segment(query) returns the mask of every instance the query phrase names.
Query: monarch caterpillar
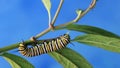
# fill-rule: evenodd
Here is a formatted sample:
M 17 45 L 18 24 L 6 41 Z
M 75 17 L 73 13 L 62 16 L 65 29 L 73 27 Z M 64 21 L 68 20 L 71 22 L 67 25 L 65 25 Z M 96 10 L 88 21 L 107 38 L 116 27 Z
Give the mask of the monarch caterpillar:
M 71 43 L 70 42 L 70 38 L 69 34 L 65 34 L 63 35 L 62 35 L 59 37 L 49 40 L 43 40 L 45 41 L 41 44 L 35 43 L 35 46 L 31 47 L 28 47 L 26 46 L 22 43 L 19 44 L 19 48 L 18 48 L 20 52 L 23 56 L 31 57 L 36 56 L 50 52 L 58 50 L 63 48 L 67 46 L 67 44 Z

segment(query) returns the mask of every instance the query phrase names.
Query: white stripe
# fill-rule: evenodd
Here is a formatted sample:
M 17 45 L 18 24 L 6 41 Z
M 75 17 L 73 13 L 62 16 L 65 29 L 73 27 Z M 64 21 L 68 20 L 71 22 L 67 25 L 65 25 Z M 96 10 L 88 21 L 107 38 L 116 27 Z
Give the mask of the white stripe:
M 52 46 L 50 41 L 49 44 L 51 52 L 53 51 Z
M 55 40 L 55 45 L 57 48 L 58 51 L 59 49 L 59 47 L 57 43 L 57 40 Z
M 38 48 L 39 55 L 42 54 L 40 47 L 41 49 L 41 44 L 35 44 L 39 47 Z
M 41 45 L 44 52 L 45 54 L 46 52 L 44 48 L 44 44 Z
M 39 55 L 39 51 L 38 46 L 35 46 L 36 50 L 36 55 Z

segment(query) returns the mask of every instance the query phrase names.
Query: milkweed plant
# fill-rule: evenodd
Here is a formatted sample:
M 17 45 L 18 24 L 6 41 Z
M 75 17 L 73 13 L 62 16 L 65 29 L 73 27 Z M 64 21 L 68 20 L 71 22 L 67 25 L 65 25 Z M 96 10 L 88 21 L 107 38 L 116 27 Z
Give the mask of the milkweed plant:
M 83 25 L 77 24 L 79 20 L 91 10 L 96 7 L 95 6 L 97 1 L 96 0 L 92 0 L 92 1 L 88 7 L 84 10 L 80 9 L 76 10 L 76 17 L 72 20 L 70 21 L 56 26 L 54 25 L 61 9 L 63 4 L 63 1 L 65 0 L 60 0 L 60 2 L 53 18 L 51 18 L 51 9 L 52 5 L 50 0 L 41 0 L 41 1 L 45 7 L 48 13 L 49 22 L 48 23 L 49 27 L 35 36 L 32 36 L 36 39 L 37 39 L 51 31 L 56 31 L 65 29 L 71 31 L 81 32 L 85 33 L 83 35 L 79 35 L 75 37 L 76 38 L 70 40 L 71 43 L 74 42 L 82 43 L 88 45 L 94 46 L 100 48 L 110 51 L 114 52 L 118 52 L 119 53 L 120 51 L 119 46 L 120 48 L 120 43 L 119 41 L 120 37 L 117 35 L 113 33 L 97 27 L 87 25 Z M 65 68 L 91 68 L 95 67 L 93 66 L 81 55 L 72 49 L 65 47 L 65 48 L 55 51 L 47 53 L 48 54 L 51 56 Z M 18 48 L 20 44 L 24 42 L 25 46 L 27 46 L 32 45 L 33 47 L 36 46 L 32 44 L 36 43 L 32 40 L 31 39 L 27 40 L 24 40 L 23 42 L 12 44 L 8 46 L 1 48 L 0 49 L 0 56 L 4 58 L 5 60 L 9 62 L 12 67 L 13 68 L 34 68 L 34 65 L 33 65 L 25 59 L 19 56 L 9 53 L 7 52 L 9 51 Z M 42 42 L 45 40 L 37 40 L 37 43 L 42 44 Z M 18 51 L 19 53 L 19 50 Z

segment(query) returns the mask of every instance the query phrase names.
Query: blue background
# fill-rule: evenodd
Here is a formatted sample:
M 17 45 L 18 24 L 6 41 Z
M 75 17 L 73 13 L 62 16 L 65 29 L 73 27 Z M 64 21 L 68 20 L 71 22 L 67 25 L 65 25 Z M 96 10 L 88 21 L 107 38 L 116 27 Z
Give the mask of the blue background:
M 0 0 L 0 47 L 8 46 L 9 45 L 14 43 L 21 42 L 22 39 L 26 40 L 30 38 L 32 36 L 34 36 L 48 27 L 48 19 L 47 12 L 41 1 L 42 0 Z M 85 16 L 77 23 L 81 24 L 90 25 L 102 28 L 112 32 L 116 34 L 120 35 L 120 31 L 119 29 L 120 25 L 119 20 L 120 22 L 120 0 L 99 0 L 96 5 L 96 7 Z M 74 43 L 76 46 L 69 45 L 68 47 L 76 51 L 86 58 L 93 66 L 95 68 L 120 68 L 120 54 L 118 53 L 108 51 L 98 48 L 89 46 L 82 44 Z M 69 21 L 75 18 L 76 17 L 75 10 L 79 8 L 84 9 L 88 6 L 91 0 L 65 0 L 59 16 L 55 24 L 56 25 L 58 25 Z M 63 67 L 52 58 L 48 55 L 46 54 L 39 56 L 31 58 L 28 58 L 24 57 L 20 54 L 14 50 L 10 51 L 10 53 L 15 54 L 21 56 L 31 62 L 37 68 L 61 68 Z M 58 31 L 50 32 L 42 37 L 40 38 L 43 39 L 56 37 L 65 33 L 69 31 L 67 30 L 60 31 L 62 30 Z M 59 0 L 51 0 L 52 2 L 52 6 L 53 6 L 51 10 L 52 16 L 53 16 L 56 10 L 59 3 Z M 11 68 L 11 67 L 1 56 L 0 58 L 0 67 L 7 68 Z M 70 31 L 70 34 L 72 38 L 73 38 L 79 34 L 79 35 L 81 34 L 82 35 L 84 33 L 81 33 Z

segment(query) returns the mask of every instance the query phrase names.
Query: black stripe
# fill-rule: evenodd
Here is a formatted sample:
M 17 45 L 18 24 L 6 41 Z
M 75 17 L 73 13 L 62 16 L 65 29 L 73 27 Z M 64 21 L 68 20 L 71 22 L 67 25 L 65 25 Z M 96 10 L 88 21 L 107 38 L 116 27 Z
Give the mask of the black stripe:
M 31 48 L 28 48 L 27 55 L 26 56 L 30 57 L 31 55 Z
M 39 55 L 42 54 L 41 48 L 41 44 L 37 44 L 38 50 L 39 51 Z
M 66 41 L 68 44 L 70 41 L 71 40 L 64 38 L 66 37 L 63 37 Z
M 49 47 L 45 41 L 44 44 L 46 47 L 47 54 L 49 51 L 49 49 L 48 51 Z
M 65 47 L 65 45 L 62 40 L 62 39 L 59 40 L 62 42 L 60 42 L 63 47 Z
M 22 50 L 18 49 L 20 50 L 17 51 L 24 51 L 26 49 Z
M 40 55 L 40 52 L 38 44 L 36 47 L 37 49 L 37 55 Z
M 27 55 L 27 51 L 26 50 L 28 49 L 24 50 L 24 55 L 23 53 L 24 56 Z
M 56 38 L 55 42 L 58 48 L 58 50 L 61 48 L 58 44 L 57 40 Z
M 61 48 L 65 47 L 60 43 L 62 42 L 58 39 L 57 38 L 57 43 L 59 43 L 58 46 L 60 46 Z
M 60 38 L 59 40 L 62 47 L 66 47 L 65 46 L 62 40 Z
M 44 44 L 41 45 L 43 46 L 41 46 L 43 50 L 43 53 L 47 53 L 46 52 L 44 48 Z
M 54 43 L 53 39 L 51 42 L 53 50 L 54 52 L 56 48 L 54 44 Z
M 50 52 L 54 51 L 53 50 L 52 42 L 50 40 L 49 44 L 50 42 L 49 47 L 50 45 Z
M 46 54 L 47 52 L 47 50 L 45 44 L 43 42 L 43 46 L 44 48 Z
M 41 52 L 41 54 L 44 54 L 44 50 L 42 45 L 40 46 Z
M 30 56 L 31 58 L 34 54 L 34 52 L 33 48 L 30 48 L 31 52 L 30 51 Z
M 64 44 L 65 45 L 69 44 L 68 43 L 67 39 L 68 40 L 69 39 L 63 38 L 62 41 Z
M 34 56 L 38 55 L 37 54 L 37 50 L 35 45 L 33 49 L 34 49 Z

